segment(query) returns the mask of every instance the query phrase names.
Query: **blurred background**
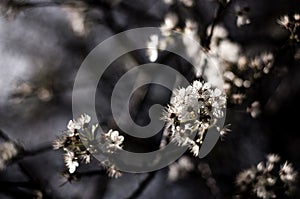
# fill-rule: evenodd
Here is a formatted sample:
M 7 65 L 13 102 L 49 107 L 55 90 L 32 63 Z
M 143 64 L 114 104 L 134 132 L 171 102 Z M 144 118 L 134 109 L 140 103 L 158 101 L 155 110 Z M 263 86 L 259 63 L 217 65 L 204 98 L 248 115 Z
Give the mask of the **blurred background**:
M 300 134 L 298 124 L 300 109 L 300 55 L 299 42 L 292 38 L 289 31 L 278 24 L 277 20 L 285 14 L 292 18 L 300 9 L 300 0 L 267 0 L 261 1 L 239 0 L 226 1 L 208 0 L 193 0 L 193 6 L 188 6 L 188 1 L 136 0 L 85 0 L 80 1 L 26 0 L 0 0 L 0 128 L 1 132 L 0 163 L 0 198 L 68 198 L 72 199 L 91 198 L 117 198 L 206 198 L 235 198 L 238 192 L 235 181 L 238 173 L 265 160 L 267 154 L 276 153 L 284 160 L 291 162 L 296 170 L 300 171 Z M 247 78 L 251 80 L 251 86 L 235 84 L 229 93 L 226 124 L 230 124 L 231 132 L 221 139 L 209 155 L 203 159 L 196 158 L 187 153 L 182 161 L 154 173 L 136 174 L 123 173 L 122 177 L 115 179 L 109 178 L 100 168 L 96 160 L 90 164 L 80 166 L 78 175 L 72 176 L 66 175 L 62 151 L 52 150 L 51 142 L 67 128 L 67 123 L 72 117 L 72 90 L 77 71 L 88 53 L 101 42 L 117 33 L 134 28 L 143 27 L 160 27 L 164 22 L 166 14 L 171 12 L 180 15 L 179 28 L 183 26 L 185 19 L 192 18 L 198 25 L 197 33 L 203 46 L 208 48 L 211 41 L 207 28 L 213 24 L 221 24 L 227 31 L 227 40 L 237 45 L 240 53 L 238 61 L 226 62 L 228 66 L 224 71 L 230 71 L 239 75 L 240 79 Z M 106 130 L 118 128 L 113 120 L 110 108 L 110 97 L 114 86 L 120 77 L 133 67 L 141 64 L 150 63 L 145 50 L 139 50 L 127 54 L 117 59 L 104 74 L 99 83 L 96 98 L 96 108 L 100 125 Z M 137 124 L 142 125 L 149 123 L 148 109 L 153 104 L 158 103 L 165 105 L 169 102 L 172 92 L 160 86 L 150 85 L 139 88 L 132 97 L 130 106 L 131 116 Z M 243 58 L 253 60 L 262 53 L 272 53 L 272 70 L 261 74 L 257 71 L 238 71 Z M 189 64 L 170 53 L 163 52 L 156 62 L 172 66 L 192 82 L 197 77 Z M 141 141 L 130 138 L 125 147 L 131 148 L 130 144 L 135 143 L 134 149 L 141 151 L 156 150 L 158 141 L 155 137 Z M 7 149 L 5 142 L 17 142 L 23 152 L 12 159 L 6 161 Z M 225 46 L 223 50 L 227 52 L 233 49 Z M 259 78 L 252 77 L 259 73 Z M 300 198 L 296 195 L 290 198 Z M 295 34 L 300 34 L 298 29 Z

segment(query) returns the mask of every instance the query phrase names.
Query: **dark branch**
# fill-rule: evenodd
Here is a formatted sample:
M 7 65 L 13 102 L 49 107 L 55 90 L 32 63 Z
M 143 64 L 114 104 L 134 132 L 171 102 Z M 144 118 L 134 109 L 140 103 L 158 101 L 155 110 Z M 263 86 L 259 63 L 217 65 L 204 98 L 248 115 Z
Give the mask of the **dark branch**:
M 127 199 L 134 199 L 139 198 L 139 197 L 150 183 L 151 183 L 155 176 L 157 172 L 155 171 L 151 172 L 150 172 L 147 177 L 143 180 L 139 186 Z

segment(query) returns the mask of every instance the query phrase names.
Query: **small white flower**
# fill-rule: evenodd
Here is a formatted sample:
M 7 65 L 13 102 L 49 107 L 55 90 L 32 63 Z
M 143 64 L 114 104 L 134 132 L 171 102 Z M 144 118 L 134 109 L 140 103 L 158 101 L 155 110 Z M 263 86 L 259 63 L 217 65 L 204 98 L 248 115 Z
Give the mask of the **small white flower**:
M 265 166 L 263 162 L 260 162 L 257 166 L 257 170 L 261 172 L 263 172 L 265 170 Z
M 91 121 L 91 117 L 89 115 L 85 114 L 84 114 L 80 116 L 80 119 L 79 119 L 82 124 L 87 124 Z
M 64 158 L 65 164 L 69 170 L 69 174 L 70 172 L 71 174 L 75 172 L 76 168 L 80 165 L 79 164 L 77 160 L 77 158 L 75 158 L 75 156 L 73 152 L 69 151 L 68 150 L 65 154 Z
M 287 162 L 285 162 L 285 163 L 282 167 L 281 165 L 280 176 L 281 180 L 286 183 L 295 182 L 295 181 L 297 177 L 297 172 L 295 172 L 293 166 Z
M 165 18 L 164 24 L 166 28 L 170 30 L 174 28 L 178 22 L 178 18 L 176 14 L 174 13 L 168 13 Z
M 64 145 L 66 140 L 66 136 L 62 135 L 64 136 L 59 137 L 55 140 L 53 141 L 52 145 L 54 150 L 59 150 L 57 149 L 63 148 Z
M 70 135 L 72 135 L 75 131 L 76 130 L 82 129 L 81 128 L 81 127 L 80 123 L 77 122 L 73 120 L 70 120 L 67 126 L 67 127 L 71 133 Z
M 275 185 L 277 180 L 275 179 L 277 178 L 272 177 L 268 177 L 267 180 L 268 185 L 271 186 Z
M 196 144 L 194 144 L 191 149 L 191 151 L 193 154 L 193 155 L 197 157 L 199 154 L 199 146 Z
M 237 23 L 236 21 L 237 27 L 239 27 L 250 24 L 251 22 L 248 15 L 244 14 L 242 15 L 238 15 L 237 18 Z
M 72 136 L 74 134 L 75 130 L 79 130 L 83 128 L 85 124 L 88 124 L 90 122 L 91 118 L 89 115 L 85 114 L 81 115 L 79 118 L 71 120 L 70 120 L 67 126 L 67 127 L 71 133 L 70 136 Z
M 174 13 L 168 13 L 165 18 L 164 22 L 161 26 L 160 28 L 161 30 L 162 35 L 165 36 L 170 36 L 171 34 L 171 30 L 177 25 L 178 21 L 178 16 Z
M 254 118 L 258 117 L 261 113 L 261 107 L 259 102 L 258 101 L 254 101 L 251 105 L 251 107 L 249 108 L 247 108 L 247 112 L 250 113 L 253 118 Z
M 281 17 L 277 20 L 277 23 L 281 25 L 286 28 L 288 27 L 289 23 L 290 23 L 289 18 L 287 15 L 285 15 Z
M 249 169 L 242 171 L 237 177 L 236 181 L 237 185 L 240 185 L 249 184 L 255 179 L 256 173 L 253 169 Z
M 124 139 L 124 137 L 118 134 L 120 133 L 117 131 L 113 131 L 112 129 L 105 135 L 108 136 L 111 141 L 115 144 L 118 145 L 122 144 L 122 143 Z
M 268 154 L 267 156 L 267 160 L 271 163 L 275 163 L 279 162 L 280 158 L 280 156 L 276 154 Z
M 223 137 L 229 133 L 227 132 L 231 132 L 231 129 L 229 128 L 231 124 L 227 124 L 229 125 L 225 125 L 223 128 L 217 127 L 217 129 L 219 132 L 221 136 L 222 137 Z
M 90 163 L 91 157 L 89 154 L 84 154 L 82 155 L 81 156 L 82 160 L 87 164 Z
M 105 134 L 104 134 L 102 142 L 103 146 L 102 145 L 103 151 L 104 152 L 109 153 L 113 153 L 120 149 L 122 149 L 122 146 L 121 146 L 124 140 L 124 137 L 120 135 L 118 131 L 114 131 L 111 129 Z

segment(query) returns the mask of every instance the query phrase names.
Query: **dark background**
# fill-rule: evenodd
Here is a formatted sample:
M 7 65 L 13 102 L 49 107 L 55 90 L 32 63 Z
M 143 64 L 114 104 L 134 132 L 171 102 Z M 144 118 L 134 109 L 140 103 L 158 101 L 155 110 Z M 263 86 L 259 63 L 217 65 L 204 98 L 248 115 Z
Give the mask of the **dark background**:
M 42 152 L 33 153 L 9 164 L 6 169 L 0 172 L 0 198 L 35 198 L 41 192 L 45 198 L 126 198 L 132 195 L 137 198 L 215 198 L 199 173 L 195 171 L 174 182 L 170 182 L 165 179 L 169 168 L 162 169 L 154 174 L 125 174 L 119 179 L 111 179 L 104 173 L 100 171 L 96 161 L 90 165 L 82 166 L 78 172 L 95 171 L 89 175 L 83 175 L 79 181 L 68 182 L 62 185 L 67 180 L 61 173 L 65 170 L 62 151 L 49 150 L 49 143 L 65 130 L 67 122 L 72 119 L 71 94 L 76 73 L 86 55 L 98 44 L 116 33 L 136 27 L 160 26 L 169 7 L 161 1 L 153 0 L 125 0 L 114 5 L 109 1 L 86 1 L 88 8 L 84 12 L 88 33 L 81 35 L 73 32 L 67 15 L 61 3 L 54 3 L 43 4 L 44 1 L 36 1 L 26 6 L 16 6 L 17 15 L 1 16 L 0 21 L 0 129 L 12 139 L 20 143 L 29 151 L 41 150 Z M 237 105 L 230 104 L 228 108 L 226 122 L 231 124 L 232 131 L 220 142 L 206 158 L 199 160 L 192 157 L 193 163 L 208 163 L 220 192 L 217 197 L 222 198 L 231 198 L 236 194 L 235 177 L 241 171 L 264 160 L 267 153 L 277 153 L 285 160 L 292 162 L 296 170 L 300 171 L 300 137 L 299 132 L 300 96 L 300 76 L 299 59 L 294 58 L 298 45 L 288 45 L 288 33 L 275 22 L 283 14 L 292 14 L 300 11 L 300 1 L 269 0 L 261 1 L 233 1 L 218 21 L 228 29 L 230 39 L 240 44 L 245 54 L 250 56 L 263 51 L 272 51 L 275 56 L 274 70 L 257 82 L 254 87 L 246 91 L 247 97 L 244 103 Z M 136 51 L 117 59 L 101 79 L 96 97 L 99 120 L 104 129 L 116 128 L 110 112 L 110 94 L 116 81 L 131 67 L 148 62 L 144 51 Z M 168 103 L 171 92 L 159 86 L 151 86 L 141 87 L 132 98 L 132 116 L 138 124 L 146 124 L 148 120 L 147 110 L 150 105 L 157 102 L 164 104 Z M 200 27 L 199 34 L 204 37 L 207 26 L 213 22 L 218 3 L 211 0 L 198 0 L 195 9 Z M 238 4 L 249 7 L 250 25 L 240 28 L 236 27 L 236 17 L 235 8 Z M 194 77 L 189 66 L 181 63 L 178 58 L 170 56 L 170 59 L 160 60 L 164 64 L 170 64 L 192 81 Z M 254 99 L 262 103 L 262 115 L 254 119 L 245 111 Z M 25 83 L 31 85 L 33 91 L 25 95 L 19 86 Z M 144 145 L 146 149 L 153 149 L 155 139 L 138 144 Z M 134 191 L 141 189 L 140 194 Z

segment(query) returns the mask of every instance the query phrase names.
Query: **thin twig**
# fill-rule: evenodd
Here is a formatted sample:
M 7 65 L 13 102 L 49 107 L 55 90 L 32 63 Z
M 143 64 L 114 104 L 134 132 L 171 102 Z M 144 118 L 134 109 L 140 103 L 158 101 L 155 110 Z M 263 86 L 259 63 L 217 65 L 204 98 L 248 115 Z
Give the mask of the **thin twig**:
M 48 199 L 49 199 L 53 198 L 50 193 L 52 192 L 48 191 L 45 187 L 43 187 L 41 182 L 39 182 L 37 178 L 33 177 L 33 176 L 26 168 L 22 163 L 19 163 L 18 165 L 22 173 L 28 177 L 32 184 L 36 185 L 42 193 L 43 194 L 43 198 Z
M 228 3 L 223 3 L 219 1 L 219 5 L 216 12 L 215 16 L 212 22 L 211 28 L 208 36 L 207 36 L 203 42 L 203 45 L 205 49 L 210 50 L 211 39 L 212 39 L 213 34 L 215 26 L 218 24 L 224 13 L 227 9 L 229 6 L 231 2 L 231 1 Z
M 157 172 L 158 171 L 152 171 L 154 172 L 150 172 L 147 177 L 143 180 L 139 186 L 127 199 L 134 199 L 139 198 L 144 191 L 147 186 L 151 183 L 155 176 Z
M 11 141 L 10 137 L 1 129 L 0 130 L 0 137 L 5 141 Z

